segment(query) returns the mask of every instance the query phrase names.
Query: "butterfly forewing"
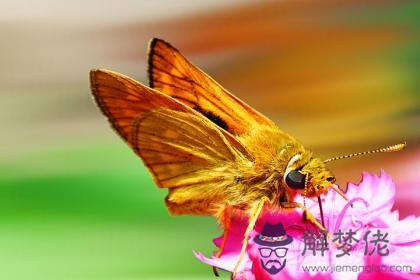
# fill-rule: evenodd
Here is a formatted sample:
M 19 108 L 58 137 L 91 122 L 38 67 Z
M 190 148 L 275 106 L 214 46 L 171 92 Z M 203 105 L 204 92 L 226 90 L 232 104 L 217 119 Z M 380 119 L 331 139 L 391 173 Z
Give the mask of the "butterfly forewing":
M 235 135 L 240 135 L 248 132 L 256 126 L 266 125 L 275 127 L 274 123 L 228 92 L 210 77 L 198 68 L 185 59 L 177 50 L 168 43 L 159 39 L 153 39 L 150 44 L 149 53 L 149 72 L 150 86 L 176 99 L 191 108 L 201 113 L 221 128 L 226 130 Z
M 151 110 L 161 108 L 172 108 L 175 110 L 186 110 L 185 106 L 174 100 L 166 97 L 160 93 L 142 85 L 134 80 L 130 78 L 115 72 L 106 70 L 91 70 L 90 75 L 91 87 L 92 93 L 96 102 L 112 126 L 125 141 L 131 146 L 133 145 L 130 141 L 133 121 L 142 114 Z

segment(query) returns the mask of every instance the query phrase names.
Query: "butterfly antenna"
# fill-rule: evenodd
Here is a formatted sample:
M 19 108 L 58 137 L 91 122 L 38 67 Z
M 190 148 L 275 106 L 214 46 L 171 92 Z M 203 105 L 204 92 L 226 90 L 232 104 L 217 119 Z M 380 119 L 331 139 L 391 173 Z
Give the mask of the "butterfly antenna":
M 351 154 L 342 156 L 335 157 L 325 160 L 324 159 L 324 163 L 328 163 L 334 161 L 358 156 L 370 154 L 388 152 L 395 152 L 400 151 L 406 147 L 406 142 L 402 143 L 401 143 L 382 148 L 377 149 L 369 151 L 362 152 L 356 153 Z

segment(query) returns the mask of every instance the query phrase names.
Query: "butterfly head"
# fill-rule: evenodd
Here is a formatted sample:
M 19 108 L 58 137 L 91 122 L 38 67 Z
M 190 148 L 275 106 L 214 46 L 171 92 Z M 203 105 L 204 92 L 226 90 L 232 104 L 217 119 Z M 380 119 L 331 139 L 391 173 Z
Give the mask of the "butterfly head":
M 335 178 L 325 165 L 326 164 L 336 160 L 351 158 L 364 155 L 376 153 L 393 152 L 400 151 L 406 147 L 406 143 L 402 143 L 393 145 L 373 150 L 335 157 L 322 161 L 321 159 L 312 157 L 312 153 L 308 152 L 299 152 L 292 156 L 288 163 L 284 174 L 283 181 L 290 190 L 294 190 L 302 194 L 307 197 L 318 197 L 326 192 L 330 188 L 332 189 L 345 199 L 347 200 L 347 198 L 343 192 L 335 183 Z
M 297 192 L 307 197 L 317 197 L 326 192 L 335 183 L 335 178 L 329 169 L 327 168 L 322 160 L 318 158 L 314 158 L 310 155 L 301 154 L 297 154 L 292 157 L 287 166 L 283 179 L 284 183 L 289 189 Z

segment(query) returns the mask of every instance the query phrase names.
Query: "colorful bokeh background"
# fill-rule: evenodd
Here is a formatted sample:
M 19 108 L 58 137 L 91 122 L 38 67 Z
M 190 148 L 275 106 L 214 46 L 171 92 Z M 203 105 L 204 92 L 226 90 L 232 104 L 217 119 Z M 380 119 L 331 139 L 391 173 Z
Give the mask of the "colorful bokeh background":
M 362 171 L 377 173 L 382 169 L 391 174 L 397 185 L 396 208 L 403 216 L 420 213 L 420 1 L 414 1 L 215 1 L 102 1 L 2 0 L 0 4 L 0 126 L 0 279 L 213 279 L 211 269 L 194 259 L 192 249 L 209 254 L 214 250 L 211 239 L 220 233 L 214 220 L 208 217 L 169 217 L 163 203 L 166 191 L 156 188 L 141 162 L 112 131 L 91 100 L 87 73 L 92 68 L 107 68 L 126 74 L 146 83 L 146 49 L 149 38 L 160 37 L 171 43 L 233 93 L 272 119 L 323 158 L 407 141 L 408 149 L 399 153 L 378 155 L 330 164 L 340 184 L 360 181 Z

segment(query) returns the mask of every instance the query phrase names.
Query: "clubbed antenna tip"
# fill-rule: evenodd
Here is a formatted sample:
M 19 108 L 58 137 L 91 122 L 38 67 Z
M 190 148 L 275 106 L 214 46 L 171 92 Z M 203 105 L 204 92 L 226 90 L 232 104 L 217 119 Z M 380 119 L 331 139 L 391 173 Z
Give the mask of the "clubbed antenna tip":
M 347 155 L 335 157 L 325 160 L 324 163 L 327 163 L 338 160 L 343 159 L 355 157 L 363 155 L 378 153 L 389 152 L 395 152 L 403 150 L 406 146 L 406 142 L 402 143 L 401 143 L 389 146 L 386 147 L 364 152 L 355 153 Z

